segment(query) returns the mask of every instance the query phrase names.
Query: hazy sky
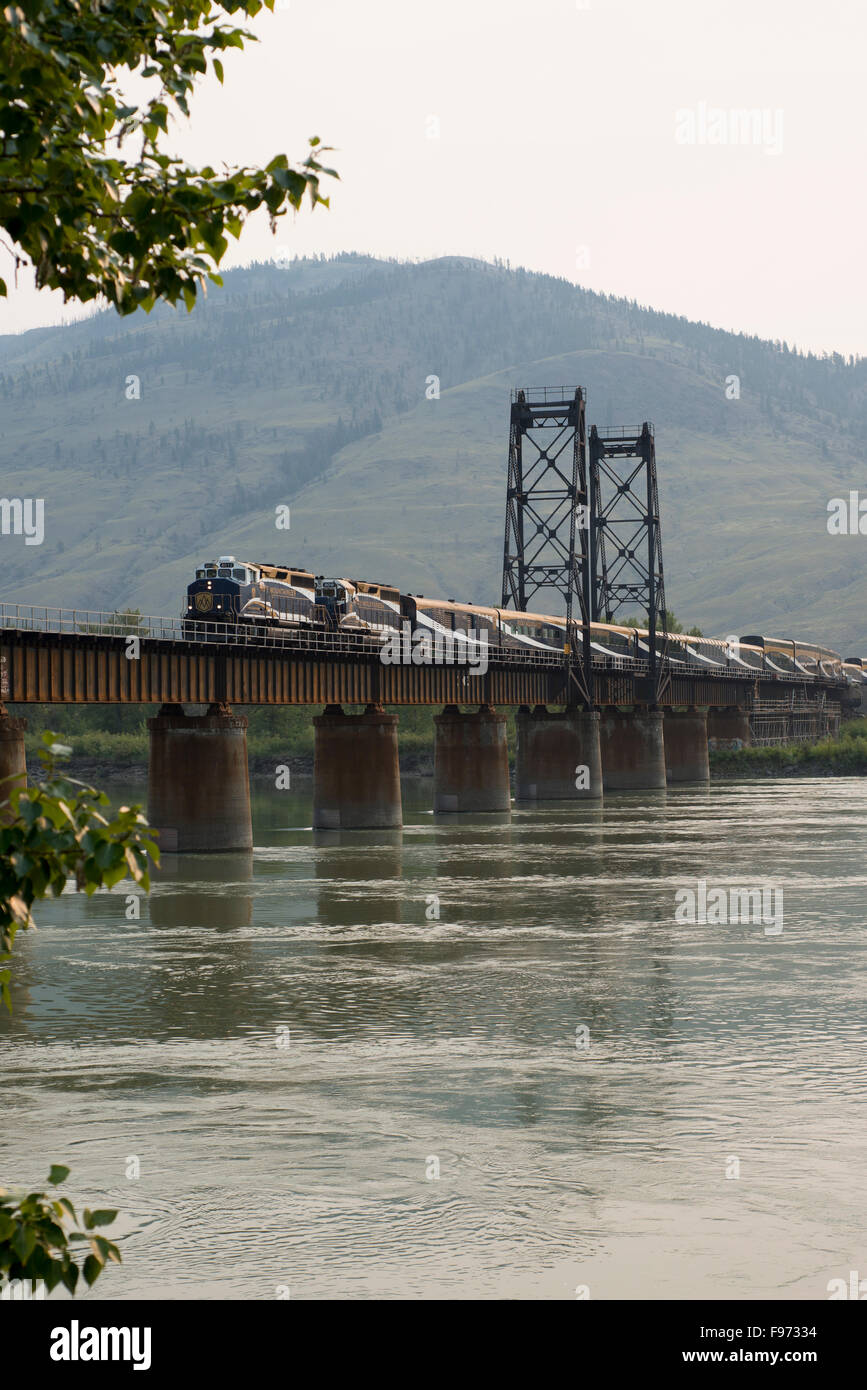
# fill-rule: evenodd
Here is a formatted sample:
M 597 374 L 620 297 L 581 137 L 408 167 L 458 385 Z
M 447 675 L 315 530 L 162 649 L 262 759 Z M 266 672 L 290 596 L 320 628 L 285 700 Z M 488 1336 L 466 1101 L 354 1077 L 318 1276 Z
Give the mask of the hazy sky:
M 867 353 L 867 310 L 864 80 L 867 63 L 867 4 L 860 0 L 589 0 L 440 0 L 426 5 L 399 0 L 276 0 L 281 9 L 252 23 L 262 42 L 226 59 L 226 84 L 202 83 L 190 122 L 178 121 L 173 136 L 177 151 L 195 162 L 263 163 L 279 152 L 301 157 L 312 133 L 333 145 L 342 182 L 333 189 L 332 208 L 285 219 L 275 241 L 263 219 L 252 222 L 223 265 L 277 255 L 357 250 L 409 259 L 458 253 L 505 260 L 694 318 L 819 350 Z M 8 303 L 0 302 L 0 332 L 57 322 L 70 313 L 58 296 L 34 293 L 23 274 Z

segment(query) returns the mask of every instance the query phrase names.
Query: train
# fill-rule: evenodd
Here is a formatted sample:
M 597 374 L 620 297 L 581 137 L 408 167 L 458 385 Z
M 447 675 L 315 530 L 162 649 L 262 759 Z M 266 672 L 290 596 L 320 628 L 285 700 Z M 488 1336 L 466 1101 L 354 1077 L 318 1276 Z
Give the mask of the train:
M 262 634 L 275 630 L 354 633 L 362 643 L 381 644 L 397 632 L 420 629 L 470 648 L 484 643 L 492 656 L 499 648 L 539 654 L 565 651 L 569 640 L 566 618 L 406 593 L 388 583 L 313 574 L 301 565 L 241 561 L 230 555 L 200 565 L 187 589 L 184 624 L 187 636 L 218 635 L 238 625 Z M 678 633 L 659 634 L 659 644 L 670 665 L 732 670 L 808 680 L 838 679 L 859 690 L 867 684 L 867 658 L 842 657 L 831 649 L 810 642 L 752 634 L 714 638 Z M 591 651 L 600 664 L 625 669 L 650 657 L 648 631 L 632 626 L 595 622 L 590 625 Z

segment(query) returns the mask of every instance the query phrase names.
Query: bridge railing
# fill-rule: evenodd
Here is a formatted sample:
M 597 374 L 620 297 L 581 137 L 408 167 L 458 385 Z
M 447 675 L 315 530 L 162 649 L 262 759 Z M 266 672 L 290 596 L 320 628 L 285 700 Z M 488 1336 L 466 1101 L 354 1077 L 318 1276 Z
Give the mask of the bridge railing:
M 238 625 L 116 611 L 56 608 L 0 602 L 0 630 L 82 636 L 102 636 L 121 639 L 137 637 L 143 640 L 230 646 L 234 648 L 271 650 L 326 656 L 339 654 L 371 657 L 380 650 L 380 639 L 363 633 L 317 628 L 266 628 L 250 624 Z M 557 650 L 504 648 L 492 645 L 488 649 L 488 660 L 494 664 L 531 668 L 563 666 L 563 653 Z M 673 672 L 679 675 L 715 679 L 752 678 L 783 680 L 766 671 L 745 671 L 734 667 L 711 668 L 701 662 L 679 661 Z M 594 654 L 593 670 L 646 676 L 650 668 L 647 659 Z M 464 666 L 466 662 L 457 661 L 449 664 Z
M 283 650 L 325 655 L 348 654 L 371 656 L 381 650 L 381 638 L 367 633 L 319 628 L 267 628 L 253 624 L 228 624 L 184 617 L 172 618 L 161 616 L 100 610 L 51 608 L 32 605 L 0 603 L 0 630 L 83 636 L 101 636 L 125 639 L 131 637 L 157 641 L 228 645 L 234 647 Z M 563 655 L 560 651 L 505 649 L 490 645 L 489 659 L 533 666 L 563 666 Z M 475 655 L 479 647 L 470 648 Z M 467 665 L 458 660 L 455 665 Z
M 54 608 L 21 604 L 1 603 L 0 608 L 0 629 L 61 634 L 120 636 L 134 635 L 145 638 L 163 638 L 167 640 L 181 640 L 182 620 L 114 611 Z

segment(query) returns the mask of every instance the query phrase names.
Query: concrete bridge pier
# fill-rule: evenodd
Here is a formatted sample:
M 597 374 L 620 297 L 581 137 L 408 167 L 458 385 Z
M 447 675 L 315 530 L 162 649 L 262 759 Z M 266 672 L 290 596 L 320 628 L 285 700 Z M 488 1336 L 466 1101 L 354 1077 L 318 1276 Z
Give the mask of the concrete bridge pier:
M 509 812 L 511 807 L 506 718 L 488 705 L 482 705 L 477 712 L 464 714 L 454 705 L 447 705 L 440 715 L 435 716 L 434 813 L 468 812 L 472 813 Z
M 603 786 L 604 790 L 650 789 L 664 789 L 666 785 L 666 770 L 662 710 L 637 709 L 623 711 L 615 707 L 610 707 L 603 711 L 600 721 L 600 734 Z
M 313 827 L 326 830 L 391 829 L 402 827 L 402 808 L 398 753 L 398 716 L 385 713 L 381 706 L 370 703 L 362 714 L 347 715 L 340 705 L 327 705 L 323 714 L 315 717 L 314 782 Z
M 709 781 L 708 732 L 707 712 L 690 706 L 685 712 L 666 710 L 664 716 L 664 753 L 668 780 L 673 783 L 700 783 Z
M 248 722 L 245 716 L 234 715 L 225 704 L 212 704 L 204 716 L 188 716 L 178 704 L 162 705 L 157 716 L 148 720 L 150 739 L 148 789 L 148 820 L 160 833 L 160 846 L 167 852 L 191 853 L 248 850 L 253 848 L 246 733 Z
M 27 720 L 8 715 L 4 705 L 0 704 L 0 807 L 6 806 L 7 820 L 11 818 L 11 809 L 6 804 L 13 790 L 26 786 L 26 767 L 24 737 L 27 727 Z M 3 818 L 3 813 L 0 809 L 0 822 Z
M 708 713 L 707 730 L 710 749 L 738 748 L 751 745 L 752 737 L 748 710 L 734 706 L 723 708 L 709 708 Z
M 560 711 L 550 711 L 542 704 L 530 711 L 525 705 L 517 713 L 516 801 L 600 799 L 603 793 L 599 713 L 570 708 Z

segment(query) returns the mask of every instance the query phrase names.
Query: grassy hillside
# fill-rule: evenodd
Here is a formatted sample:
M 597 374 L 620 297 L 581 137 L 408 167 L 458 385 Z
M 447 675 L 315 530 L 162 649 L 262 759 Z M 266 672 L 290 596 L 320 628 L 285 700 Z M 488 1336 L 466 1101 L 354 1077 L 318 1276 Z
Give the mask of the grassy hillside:
M 828 536 L 826 501 L 865 484 L 862 447 L 867 425 L 867 363 L 814 357 L 600 296 L 552 278 L 459 259 L 404 266 L 348 256 L 237 270 L 191 316 L 163 308 L 122 322 L 108 312 L 79 324 L 0 339 L 0 449 L 3 495 L 45 498 L 46 536 L 43 546 L 25 546 L 22 537 L 0 537 L 0 599 L 17 602 L 177 613 L 194 564 L 217 551 L 384 579 L 414 591 L 487 601 L 499 596 L 510 388 L 516 385 L 585 385 L 589 417 L 597 425 L 656 423 L 668 606 L 708 631 L 770 630 L 824 639 L 848 651 L 867 650 L 867 613 L 863 602 L 867 538 Z M 275 530 L 274 508 L 284 502 L 292 508 L 291 533 Z M 725 377 L 740 376 L 741 399 L 725 399 Z M 426 378 L 440 377 L 441 399 L 425 399 Z M 126 399 L 125 383 L 132 374 L 140 380 L 141 399 Z

